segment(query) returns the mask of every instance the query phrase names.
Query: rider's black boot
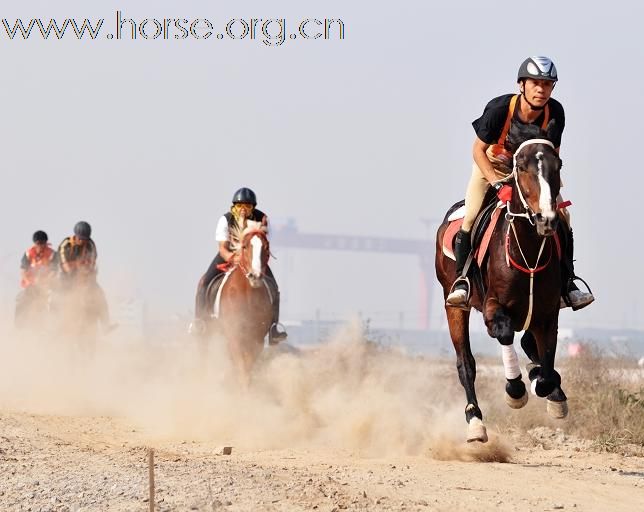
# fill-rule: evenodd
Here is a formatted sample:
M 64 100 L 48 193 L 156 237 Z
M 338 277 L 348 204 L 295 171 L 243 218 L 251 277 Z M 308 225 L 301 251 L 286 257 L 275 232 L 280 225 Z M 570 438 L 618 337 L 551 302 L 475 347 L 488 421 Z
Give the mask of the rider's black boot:
M 470 291 L 470 286 L 469 279 L 463 273 L 466 262 L 471 251 L 471 234 L 460 229 L 455 236 L 454 245 L 454 253 L 456 260 L 456 279 L 446 300 L 446 305 L 461 307 L 466 306 L 469 299 Z
M 207 315 L 206 308 L 206 294 L 208 286 L 204 275 L 200 280 L 198 286 L 195 301 L 195 317 L 188 327 L 188 332 L 194 335 L 201 336 L 205 334 L 207 325 L 206 322 Z
M 574 310 L 582 309 L 590 304 L 595 300 L 593 295 L 585 281 L 576 275 L 574 269 L 574 243 L 572 229 L 565 229 L 566 238 L 565 241 L 565 247 L 561 265 L 562 283 L 562 297 L 566 307 L 570 307 Z M 588 292 L 580 290 L 575 283 L 576 279 L 582 282 L 588 287 Z
M 280 297 L 280 293 L 278 291 L 272 305 L 272 324 L 269 331 L 269 345 L 275 345 L 287 338 L 287 334 L 284 330 L 279 323 Z

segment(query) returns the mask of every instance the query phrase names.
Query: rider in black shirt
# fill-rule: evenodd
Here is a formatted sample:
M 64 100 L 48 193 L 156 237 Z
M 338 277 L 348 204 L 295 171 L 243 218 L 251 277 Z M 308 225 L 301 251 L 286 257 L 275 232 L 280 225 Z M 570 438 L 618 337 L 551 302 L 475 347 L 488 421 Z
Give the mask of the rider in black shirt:
M 463 306 L 467 304 L 470 294 L 469 283 L 462 274 L 466 261 L 471 250 L 471 229 L 482 206 L 485 195 L 491 185 L 498 189 L 512 171 L 513 155 L 507 148 L 506 137 L 513 124 L 533 124 L 545 129 L 551 119 L 554 123 L 549 126 L 548 135 L 558 154 L 565 122 L 564 108 L 551 95 L 558 78 L 556 68 L 548 57 L 532 57 L 525 60 L 520 66 L 517 79 L 520 95 L 508 94 L 494 98 L 487 104 L 481 117 L 472 122 L 476 135 L 473 148 L 473 170 L 465 197 L 465 215 L 462 226 L 455 238 L 454 245 L 457 278 L 446 300 L 447 306 Z M 574 272 L 572 231 L 569 212 L 564 207 L 559 211 L 568 226 L 566 249 L 563 259 L 562 275 L 567 276 L 564 293 L 564 303 L 575 310 L 583 308 L 594 301 L 592 293 L 579 290 L 573 281 L 577 278 Z

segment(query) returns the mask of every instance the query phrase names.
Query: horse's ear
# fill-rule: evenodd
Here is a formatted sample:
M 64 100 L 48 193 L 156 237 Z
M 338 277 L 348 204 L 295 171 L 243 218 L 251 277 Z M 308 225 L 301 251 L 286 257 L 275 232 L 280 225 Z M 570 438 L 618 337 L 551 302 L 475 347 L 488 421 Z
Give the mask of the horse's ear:
M 505 144 L 505 148 L 513 154 L 521 143 L 522 134 L 520 129 L 515 122 L 510 125 L 510 129 L 506 138 Z
M 538 126 L 530 124 L 512 123 L 506 139 L 505 146 L 508 151 L 514 153 L 523 142 L 527 140 L 541 137 L 541 130 Z
M 547 139 L 551 141 L 555 140 L 554 136 L 557 128 L 556 123 L 556 121 L 553 117 L 548 123 L 545 130 L 545 134 Z
M 556 153 L 556 156 L 557 166 L 560 171 L 563 165 L 563 162 L 559 155 L 557 154 Z

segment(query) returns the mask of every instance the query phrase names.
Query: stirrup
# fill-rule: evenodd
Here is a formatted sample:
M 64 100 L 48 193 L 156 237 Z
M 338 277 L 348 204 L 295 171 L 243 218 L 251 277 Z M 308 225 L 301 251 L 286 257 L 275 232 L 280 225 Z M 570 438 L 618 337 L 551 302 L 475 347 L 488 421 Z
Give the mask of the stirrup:
M 579 310 L 591 304 L 595 299 L 591 289 L 585 280 L 577 276 L 573 276 L 568 283 L 569 285 L 574 283 L 574 281 L 578 281 L 582 282 L 588 291 L 586 292 L 577 288 L 576 290 L 572 290 L 563 295 L 560 305 L 560 308 L 571 307 L 573 311 Z M 587 299 L 575 304 L 574 305 L 570 295 L 576 291 L 588 295 Z
M 273 346 L 287 339 L 288 335 L 285 330 L 283 325 L 278 322 L 274 322 L 271 326 L 269 330 L 269 345 Z
M 460 276 L 454 281 L 444 305 L 451 307 L 458 307 L 464 309 L 469 309 L 469 303 L 471 292 L 471 284 L 469 278 L 466 276 Z M 458 285 L 464 283 L 467 285 L 467 289 L 457 288 Z M 463 299 L 462 294 L 457 292 L 464 292 L 465 296 Z

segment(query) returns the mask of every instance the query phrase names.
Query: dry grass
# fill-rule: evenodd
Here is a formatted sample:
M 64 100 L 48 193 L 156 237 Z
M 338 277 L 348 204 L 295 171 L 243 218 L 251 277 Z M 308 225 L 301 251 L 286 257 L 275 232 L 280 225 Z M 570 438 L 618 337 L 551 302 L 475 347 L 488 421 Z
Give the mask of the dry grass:
M 570 396 L 570 404 L 576 412 L 570 419 L 571 428 L 581 436 L 593 440 L 596 449 L 607 451 L 618 451 L 626 444 L 634 444 L 644 449 L 644 386 L 640 378 L 635 380 L 629 377 L 635 371 L 630 361 L 604 357 L 599 349 L 591 348 L 578 358 L 570 360 L 566 368 L 566 378 L 570 382 L 569 387 L 577 391 Z
M 644 456 L 644 372 L 633 357 L 608 355 L 597 346 L 586 344 L 580 356 L 574 358 L 558 357 L 557 368 L 562 376 L 562 386 L 568 398 L 570 414 L 565 420 L 556 420 L 547 415 L 545 400 L 531 396 L 527 405 L 521 411 L 508 408 L 503 398 L 505 382 L 500 357 L 488 356 L 477 356 L 477 366 L 476 391 L 486 424 L 504 435 L 515 436 L 523 442 L 554 447 L 565 441 L 569 446 L 579 440 L 577 448 L 600 451 L 624 453 Z M 436 374 L 440 382 L 440 391 L 430 397 L 434 404 L 462 403 L 465 408 L 465 394 L 459 382 L 454 358 L 435 358 L 420 356 L 421 360 L 440 367 Z M 367 344 L 374 351 L 388 351 L 376 341 L 368 339 Z M 525 370 L 523 370 L 524 383 L 529 384 Z M 519 348 L 523 362 L 528 362 Z
M 558 365 L 562 378 L 562 386 L 568 397 L 570 413 L 566 420 L 553 420 L 546 416 L 544 401 L 531 397 L 526 407 L 520 411 L 510 411 L 499 399 L 487 409 L 488 421 L 504 432 L 517 431 L 526 432 L 536 427 L 545 426 L 562 429 L 566 434 L 590 441 L 593 449 L 598 451 L 619 452 L 644 455 L 644 387 L 641 374 L 632 359 L 608 357 L 597 347 L 588 346 L 581 356 L 562 360 Z M 501 390 L 498 378 L 486 377 L 477 384 L 480 396 L 484 396 L 493 385 L 493 395 L 498 396 Z

